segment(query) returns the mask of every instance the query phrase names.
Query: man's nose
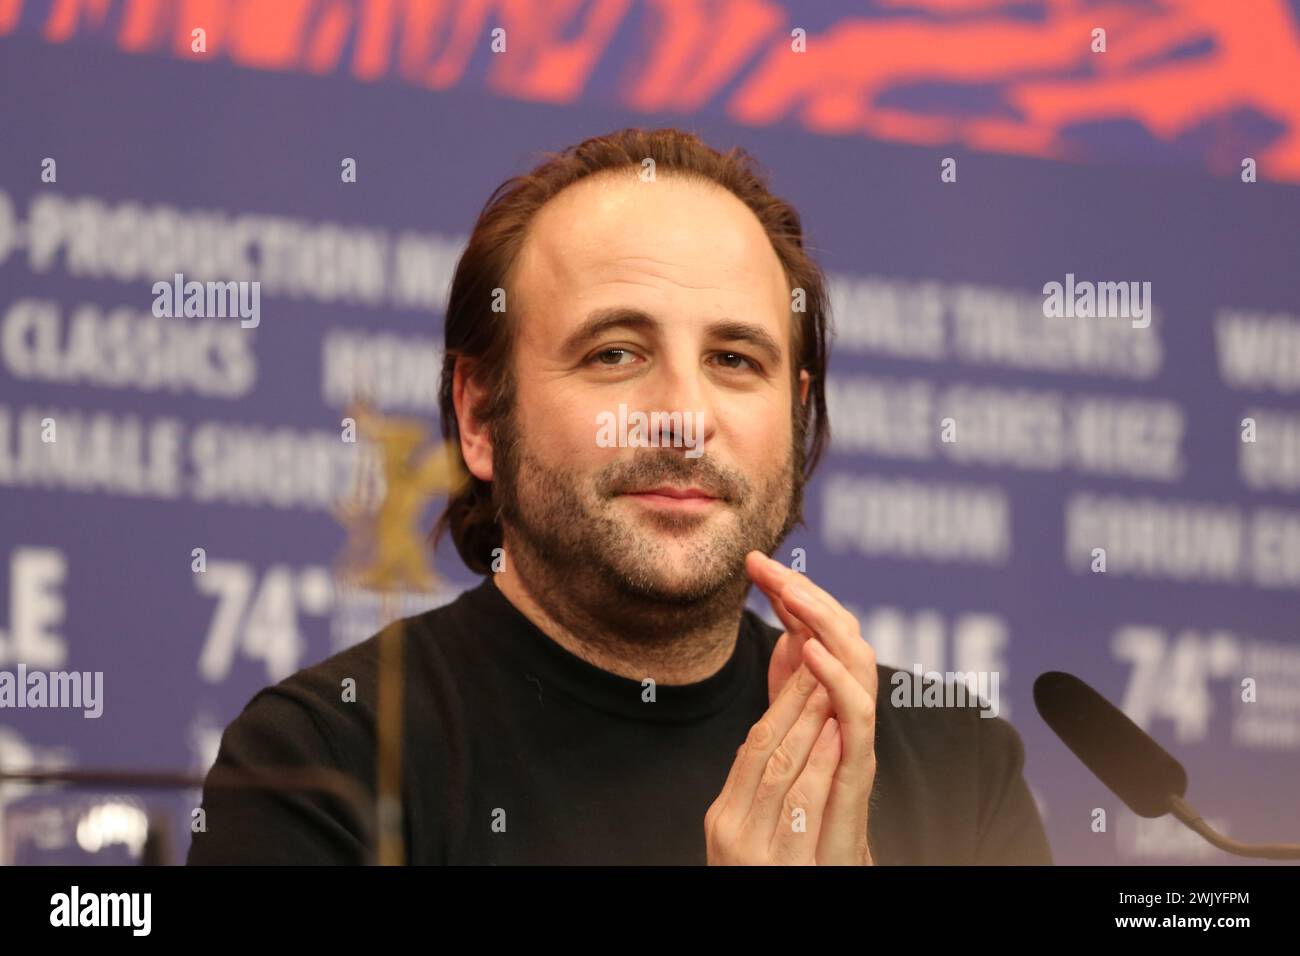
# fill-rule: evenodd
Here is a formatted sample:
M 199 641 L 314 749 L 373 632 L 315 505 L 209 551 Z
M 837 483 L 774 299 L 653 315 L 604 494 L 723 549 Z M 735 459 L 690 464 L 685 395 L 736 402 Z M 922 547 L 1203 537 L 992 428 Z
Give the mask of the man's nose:
M 668 420 L 673 431 L 672 446 L 701 450 L 714 433 L 716 426 L 713 401 L 713 391 L 702 363 L 683 359 L 663 362 L 647 383 L 647 389 L 638 397 L 647 403 L 646 412 L 665 412 L 672 416 Z

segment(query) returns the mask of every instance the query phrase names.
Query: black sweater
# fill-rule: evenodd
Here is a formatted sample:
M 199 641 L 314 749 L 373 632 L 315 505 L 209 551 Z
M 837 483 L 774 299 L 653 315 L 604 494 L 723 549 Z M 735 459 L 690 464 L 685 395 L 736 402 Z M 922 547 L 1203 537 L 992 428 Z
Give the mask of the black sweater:
M 412 864 L 704 864 L 704 813 L 722 788 L 737 749 L 767 707 L 766 668 L 779 632 L 745 610 L 734 655 L 715 675 L 692 685 L 655 687 L 655 701 L 645 702 L 641 682 L 602 671 L 551 641 L 487 579 L 450 604 L 404 620 L 403 784 L 405 859 Z M 1023 748 L 1016 731 L 1003 718 L 981 718 L 976 708 L 896 708 L 890 705 L 891 669 L 881 665 L 877 722 L 877 776 L 871 801 L 870 844 L 877 864 L 1049 864 L 1050 852 L 1037 811 L 1022 776 Z M 322 766 L 344 771 L 374 795 L 376 688 L 378 635 L 258 693 L 224 732 L 215 768 Z M 194 834 L 188 863 L 354 863 L 365 858 L 353 811 L 326 795 L 208 787 L 204 790 L 205 829 Z M 346 679 L 355 681 L 355 702 L 344 701 Z

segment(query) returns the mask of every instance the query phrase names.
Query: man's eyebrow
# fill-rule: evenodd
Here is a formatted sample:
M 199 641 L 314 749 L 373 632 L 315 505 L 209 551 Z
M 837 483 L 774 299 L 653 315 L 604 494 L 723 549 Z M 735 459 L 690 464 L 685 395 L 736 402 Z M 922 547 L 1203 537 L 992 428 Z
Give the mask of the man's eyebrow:
M 562 355 L 577 351 L 587 342 L 614 328 L 624 328 L 646 332 L 657 331 L 661 324 L 646 312 L 634 308 L 616 307 L 593 311 L 579 328 L 566 337 L 561 346 Z
M 735 320 L 724 320 L 709 324 L 706 330 L 708 336 L 726 341 L 738 341 L 748 343 L 763 353 L 772 365 L 779 366 L 782 362 L 782 351 L 776 340 L 761 326 Z
M 566 337 L 561 346 L 562 355 L 578 351 L 588 342 L 615 328 L 652 333 L 662 332 L 661 323 L 651 315 L 639 309 L 627 307 L 614 307 L 594 311 L 576 330 Z M 761 326 L 737 320 L 718 320 L 708 325 L 705 331 L 709 338 L 729 342 L 745 342 L 759 350 L 772 365 L 779 366 L 782 362 L 782 351 L 776 340 Z

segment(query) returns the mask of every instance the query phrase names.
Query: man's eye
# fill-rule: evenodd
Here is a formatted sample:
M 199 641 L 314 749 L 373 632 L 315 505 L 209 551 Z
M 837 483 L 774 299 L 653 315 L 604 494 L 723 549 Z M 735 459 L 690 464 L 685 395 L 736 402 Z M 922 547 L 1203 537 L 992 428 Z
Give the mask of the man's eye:
M 629 350 L 620 348 L 611 348 L 600 351 L 593 356 L 593 360 L 598 363 L 607 366 L 618 366 L 626 363 L 620 360 L 625 356 L 631 357 L 632 353 Z
M 716 354 L 724 366 L 729 369 L 740 369 L 747 365 L 752 369 L 757 371 L 758 367 L 754 361 L 739 353 L 731 352 L 721 352 Z

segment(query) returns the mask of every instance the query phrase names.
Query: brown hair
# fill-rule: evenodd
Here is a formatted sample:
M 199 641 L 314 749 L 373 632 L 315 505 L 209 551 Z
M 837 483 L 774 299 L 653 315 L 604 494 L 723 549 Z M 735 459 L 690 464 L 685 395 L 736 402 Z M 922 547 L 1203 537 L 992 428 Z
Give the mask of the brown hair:
M 567 187 L 594 174 L 612 170 L 641 170 L 644 159 L 652 159 L 657 172 L 711 181 L 730 191 L 752 210 L 767 233 L 791 287 L 804 290 L 804 311 L 792 325 L 796 415 L 796 435 L 803 434 L 808 444 L 801 455 L 804 481 L 812 474 L 830 438 L 824 385 L 828 353 L 828 298 L 822 270 L 805 250 L 800 216 L 790 204 L 773 195 L 752 157 L 740 147 L 720 154 L 695 135 L 672 128 L 650 130 L 629 128 L 583 141 L 560 152 L 544 154 L 545 160 L 531 171 L 502 182 L 484 205 L 453 276 L 445 319 L 445 350 L 439 390 L 442 430 L 463 467 L 458 423 L 453 398 L 454 370 L 459 359 L 471 360 L 474 375 L 491 386 L 474 415 L 486 423 L 499 421 L 513 409 L 514 383 L 511 367 L 513 332 L 505 313 L 490 310 L 494 288 L 508 289 L 507 281 L 533 217 L 546 202 Z M 435 544 L 449 527 L 459 555 L 470 569 L 484 575 L 490 570 L 492 551 L 503 543 L 490 483 L 471 475 L 451 496 L 431 535 Z M 798 405 L 798 371 L 807 369 L 811 379 L 807 405 Z

